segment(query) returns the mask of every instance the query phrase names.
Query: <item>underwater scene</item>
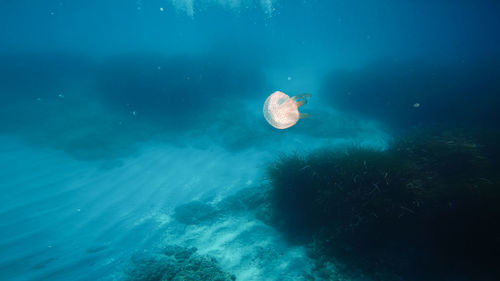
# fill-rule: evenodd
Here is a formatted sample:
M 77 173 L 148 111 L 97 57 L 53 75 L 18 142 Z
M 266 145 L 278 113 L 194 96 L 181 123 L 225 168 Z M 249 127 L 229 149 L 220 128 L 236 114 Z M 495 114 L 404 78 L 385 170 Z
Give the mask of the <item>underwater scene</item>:
M 0 280 L 5 281 L 205 281 L 500 281 L 500 1 L 494 0 L 111 0 L 0 0 Z

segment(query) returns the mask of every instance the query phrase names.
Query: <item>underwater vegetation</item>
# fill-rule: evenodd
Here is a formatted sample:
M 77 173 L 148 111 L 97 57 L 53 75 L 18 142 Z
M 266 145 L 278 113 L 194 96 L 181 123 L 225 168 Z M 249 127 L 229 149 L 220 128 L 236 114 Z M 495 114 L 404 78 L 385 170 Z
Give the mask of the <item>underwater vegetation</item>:
M 195 280 L 220 281 L 228 281 L 237 280 L 234 276 L 224 272 L 218 268 L 216 260 L 208 256 L 196 254 L 197 249 L 193 247 L 191 248 L 185 248 L 173 245 L 168 245 L 158 253 L 144 254 L 138 254 L 132 258 L 132 267 L 127 271 L 125 280 L 134 281 L 172 281 Z
M 480 126 L 496 128 L 498 116 L 497 105 L 500 101 L 500 79 L 500 61 L 493 59 L 486 62 L 465 62 L 455 64 L 412 62 L 389 62 L 373 63 L 359 69 L 336 71 L 329 74 L 324 80 L 322 87 L 322 92 L 333 107 L 379 120 L 398 128 L 426 127 L 437 124 L 474 127 Z
M 497 262 L 500 251 L 500 198 L 499 133 L 471 132 L 455 130 L 437 134 L 421 133 L 404 137 L 394 142 L 388 150 L 378 151 L 357 147 L 344 151 L 319 150 L 304 156 L 296 154 L 284 155 L 269 167 L 268 172 L 271 188 L 267 191 L 271 216 L 267 221 L 283 231 L 291 241 L 310 244 L 310 256 L 319 259 L 337 259 L 352 269 L 357 269 L 376 280 L 498 280 L 500 273 Z

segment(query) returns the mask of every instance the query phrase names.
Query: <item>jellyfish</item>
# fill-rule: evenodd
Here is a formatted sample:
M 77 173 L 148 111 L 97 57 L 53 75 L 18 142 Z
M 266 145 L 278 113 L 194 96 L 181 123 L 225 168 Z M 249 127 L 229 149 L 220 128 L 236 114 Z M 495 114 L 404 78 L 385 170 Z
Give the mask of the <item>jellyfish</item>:
M 263 113 L 266 120 L 270 125 L 278 129 L 285 129 L 290 127 L 294 125 L 301 119 L 310 117 L 310 114 L 304 113 L 299 113 L 298 108 L 299 107 L 306 104 L 308 98 L 312 96 L 309 94 L 301 94 L 291 97 L 280 91 L 276 91 L 267 98 L 264 104 L 263 109 Z

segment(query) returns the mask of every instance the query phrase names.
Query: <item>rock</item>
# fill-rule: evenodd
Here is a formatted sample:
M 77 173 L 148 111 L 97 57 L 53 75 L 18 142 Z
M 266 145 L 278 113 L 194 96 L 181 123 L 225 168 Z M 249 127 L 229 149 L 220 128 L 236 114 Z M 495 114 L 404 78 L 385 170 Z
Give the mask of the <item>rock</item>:
M 192 247 L 188 249 L 184 248 L 180 251 L 178 252 L 174 255 L 176 260 L 181 261 L 183 261 L 189 259 L 197 250 L 197 248 L 196 247 Z
M 173 216 L 178 222 L 189 225 L 194 224 L 198 224 L 207 221 L 209 221 L 216 218 L 218 214 L 216 209 L 209 205 L 199 201 L 195 201 L 179 206 L 176 208 Z
M 196 254 L 197 249 L 195 247 L 187 248 L 174 245 L 167 245 L 164 250 L 159 253 L 153 254 L 137 254 L 132 257 L 132 268 L 126 272 L 127 278 L 124 280 L 135 281 L 201 281 L 232 281 L 237 280 L 235 276 L 223 271 L 218 267 L 215 259 L 209 256 Z
M 235 280 L 235 277 L 229 274 L 222 271 L 217 267 L 215 259 L 207 256 L 197 256 L 192 258 L 189 262 L 185 264 L 181 270 L 171 281 L 196 281 L 200 280 L 213 281 L 228 281 Z

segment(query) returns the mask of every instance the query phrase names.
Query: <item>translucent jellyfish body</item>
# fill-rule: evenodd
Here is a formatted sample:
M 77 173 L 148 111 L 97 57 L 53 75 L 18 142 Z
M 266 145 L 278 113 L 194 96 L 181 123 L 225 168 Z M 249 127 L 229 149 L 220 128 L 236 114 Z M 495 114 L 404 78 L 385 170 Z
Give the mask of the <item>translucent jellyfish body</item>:
M 285 129 L 290 127 L 296 124 L 299 119 L 309 117 L 310 115 L 306 113 L 299 113 L 298 108 L 299 107 L 307 103 L 307 99 L 312 95 L 308 94 L 302 94 L 291 97 L 280 91 L 276 91 L 267 98 L 264 104 L 263 109 L 263 113 L 265 118 L 270 125 L 278 129 Z

